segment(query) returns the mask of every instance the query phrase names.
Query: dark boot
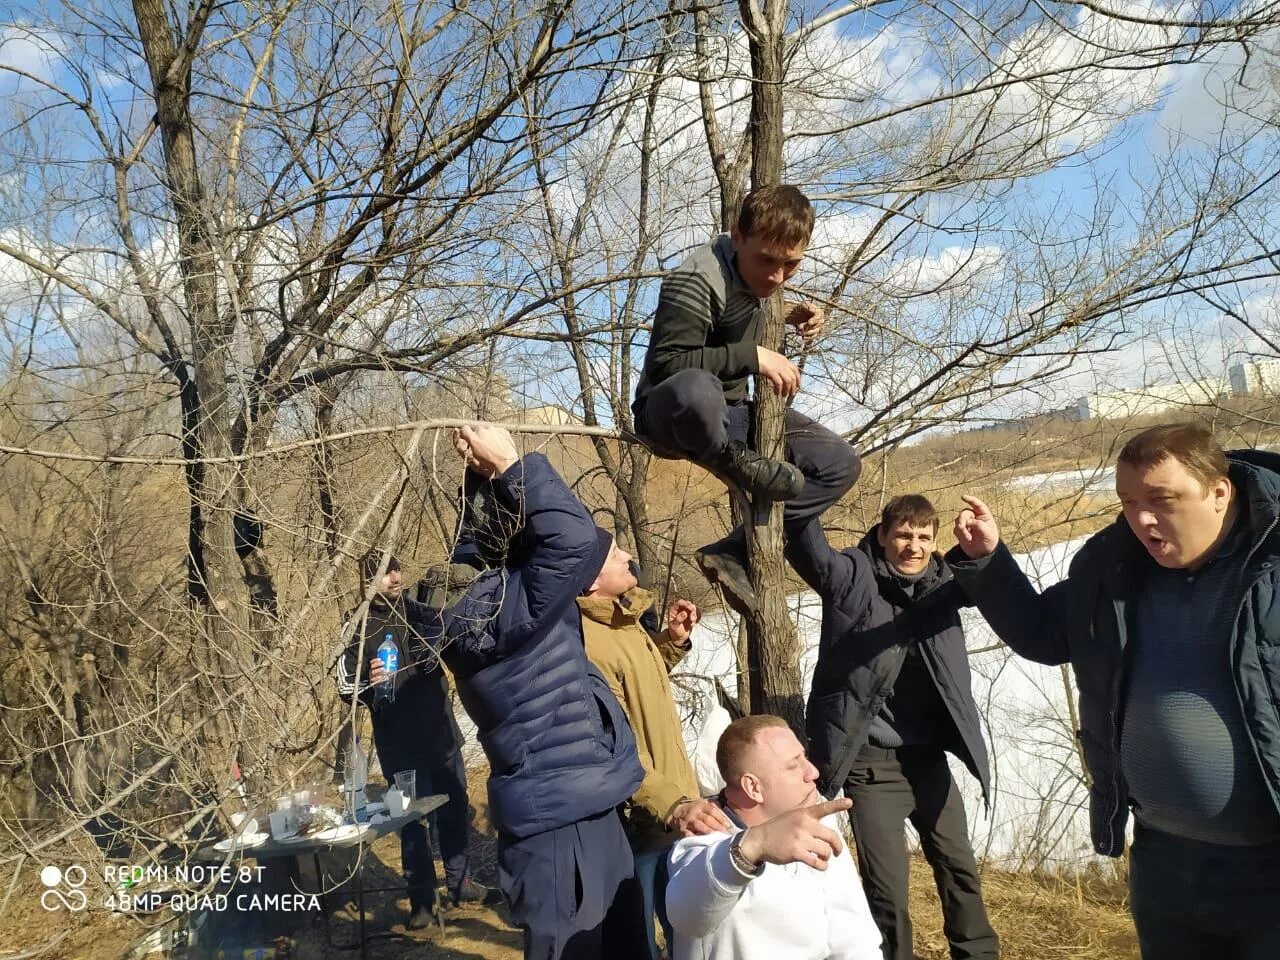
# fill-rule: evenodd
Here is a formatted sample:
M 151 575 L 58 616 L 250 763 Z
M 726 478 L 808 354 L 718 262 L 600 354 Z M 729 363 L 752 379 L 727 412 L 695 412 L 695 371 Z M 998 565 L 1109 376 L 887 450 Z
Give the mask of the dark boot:
M 784 501 L 796 497 L 803 489 L 804 477 L 800 470 L 788 462 L 765 458 L 739 441 L 730 440 L 722 452 L 704 464 L 706 468 L 724 482 L 752 496 L 773 501 Z
M 726 602 L 741 616 L 749 617 L 756 611 L 757 601 L 747 571 L 746 545 L 742 540 L 732 535 L 721 540 L 703 547 L 695 552 L 696 563 L 708 581 L 719 586 Z
M 431 905 L 419 904 L 412 907 L 410 915 L 405 924 L 406 929 L 411 930 L 425 929 L 439 922 L 439 916 L 436 911 Z

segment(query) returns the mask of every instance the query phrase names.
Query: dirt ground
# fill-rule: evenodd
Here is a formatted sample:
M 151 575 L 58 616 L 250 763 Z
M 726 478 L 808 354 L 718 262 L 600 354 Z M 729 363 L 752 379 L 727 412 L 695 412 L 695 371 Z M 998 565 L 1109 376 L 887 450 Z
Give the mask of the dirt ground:
M 992 920 L 1002 940 L 1002 956 L 1008 960 L 1087 957 L 1091 960 L 1137 960 L 1138 952 L 1121 885 L 1114 882 L 1080 885 L 990 870 L 985 874 L 986 896 Z M 66 912 L 44 912 L 34 892 L 41 889 L 35 870 L 27 869 L 0 918 L 0 960 L 21 960 L 39 955 L 54 960 L 124 960 L 147 930 L 137 920 L 93 910 L 70 922 Z M 368 896 L 369 960 L 518 960 L 521 956 L 521 937 L 507 922 L 503 908 L 467 907 L 449 912 L 445 930 L 406 931 L 403 926 L 409 904 L 401 895 L 382 893 Z M 941 915 L 928 866 L 917 856 L 912 865 L 913 911 L 917 954 L 921 960 L 944 960 L 949 956 L 941 928 Z M 314 917 L 296 932 L 291 945 L 290 960 L 327 960 L 358 957 L 358 953 L 328 945 L 324 923 Z M 393 885 L 399 878 L 399 845 L 392 836 L 373 845 L 373 860 L 365 866 L 368 886 Z M 335 944 L 353 943 L 357 929 L 354 892 L 335 896 L 328 932 Z M 493 839 L 480 836 L 474 852 L 480 878 L 491 880 Z M 223 960 L 241 960 L 247 955 L 240 949 L 226 953 Z M 61 938 L 44 952 L 39 947 Z
M 1123 882 L 1097 878 L 1073 882 L 988 869 L 984 874 L 984 892 L 993 925 L 1000 936 L 1003 960 L 1049 960 L 1053 958 L 1088 958 L 1092 960 L 1139 960 Z M 470 906 L 449 910 L 444 929 L 405 930 L 409 902 L 403 895 L 398 837 L 391 834 L 374 843 L 365 870 L 366 888 L 390 887 L 394 890 L 366 895 L 367 949 L 368 960 L 521 960 L 521 933 L 510 925 L 504 907 Z M 160 960 L 168 955 L 136 948 L 148 928 L 136 919 L 98 909 L 71 917 L 66 911 L 48 912 L 40 906 L 39 865 L 26 867 L 10 887 L 7 902 L 0 890 L 0 960 L 24 960 L 38 956 L 52 960 Z M 356 943 L 358 930 L 355 891 L 349 883 L 331 896 L 328 927 L 314 914 L 290 938 L 288 960 L 330 960 L 359 957 L 357 952 L 340 946 Z M 928 865 L 917 855 L 912 862 L 912 914 L 918 960 L 947 960 L 949 954 L 943 933 L 940 907 Z M 478 881 L 495 887 L 495 838 L 488 824 L 483 769 L 468 769 L 475 826 L 471 849 L 471 866 Z M 244 928 L 246 918 L 229 917 L 238 939 L 266 946 L 269 939 Z M 242 947 L 211 960 L 270 960 L 270 954 L 245 953 Z M 347 875 L 340 861 L 323 862 L 322 869 L 333 876 Z M 314 872 L 303 866 L 303 889 L 314 889 Z

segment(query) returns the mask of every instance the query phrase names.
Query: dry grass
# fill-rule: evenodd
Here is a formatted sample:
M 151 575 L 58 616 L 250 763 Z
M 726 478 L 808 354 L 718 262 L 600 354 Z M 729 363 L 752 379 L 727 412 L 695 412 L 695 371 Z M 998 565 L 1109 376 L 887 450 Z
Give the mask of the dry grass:
M 1052 958 L 1089 958 L 1093 960 L 1137 960 L 1139 955 L 1122 883 L 1097 879 L 1077 884 L 1058 879 L 988 870 L 984 875 L 984 891 L 992 921 L 1001 939 L 1001 956 L 1007 960 L 1048 960 Z M 444 936 L 435 930 L 405 932 L 406 899 L 394 895 L 374 894 L 368 899 L 370 932 L 391 932 L 393 936 L 369 941 L 370 960 L 517 960 L 522 955 L 520 934 L 508 925 L 503 909 L 472 907 L 452 912 Z M 45 956 L 53 960 L 122 960 L 145 929 L 133 920 L 96 912 L 70 928 L 65 913 L 45 913 L 31 892 L 39 888 L 33 868 L 20 885 L 0 925 L 6 956 L 36 947 L 67 928 L 72 932 Z M 945 960 L 949 955 L 942 931 L 941 913 L 928 866 L 920 856 L 912 856 L 912 907 L 916 953 L 923 960 Z M 399 874 L 399 848 L 393 836 L 375 843 L 367 881 L 394 881 Z M 338 955 L 326 945 L 322 926 L 314 922 L 300 930 L 293 943 L 293 960 L 320 960 Z M 346 943 L 355 932 L 353 896 L 341 899 L 331 921 L 334 938 Z M 492 845 L 492 839 L 480 838 L 481 846 Z
M 983 874 L 984 896 L 993 925 L 1000 938 L 1001 957 L 1005 960 L 1048 960 L 1052 958 L 1089 958 L 1093 960 L 1136 960 L 1139 956 L 1136 937 L 1127 907 L 1127 892 L 1123 882 L 1096 877 L 1073 882 L 1066 879 L 988 869 Z M 922 960 L 945 960 L 950 956 L 943 933 L 941 910 L 930 869 L 922 856 L 913 855 L 911 873 L 911 912 L 914 928 L 915 951 Z

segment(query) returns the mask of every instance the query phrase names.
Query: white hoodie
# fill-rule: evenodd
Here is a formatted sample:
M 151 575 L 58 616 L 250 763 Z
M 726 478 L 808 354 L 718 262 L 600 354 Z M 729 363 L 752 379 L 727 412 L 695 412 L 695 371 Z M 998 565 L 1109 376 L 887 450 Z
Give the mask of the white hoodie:
M 749 879 L 733 866 L 728 852 L 732 834 L 717 833 L 680 839 L 669 856 L 670 878 L 666 893 L 667 914 L 675 932 L 673 960 L 877 960 L 881 960 L 881 936 L 869 912 L 862 885 L 846 844 L 823 872 L 804 864 L 766 865 L 760 876 Z M 839 831 L 838 813 L 823 819 L 824 826 Z

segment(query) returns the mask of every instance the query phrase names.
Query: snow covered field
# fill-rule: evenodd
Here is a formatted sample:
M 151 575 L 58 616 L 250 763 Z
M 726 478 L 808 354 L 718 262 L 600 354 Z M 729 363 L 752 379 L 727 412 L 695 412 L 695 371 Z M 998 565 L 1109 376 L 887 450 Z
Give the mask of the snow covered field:
M 1106 861 L 1093 853 L 1088 830 L 1087 801 L 1068 716 L 1062 670 L 1024 661 L 1006 648 L 973 654 L 974 694 L 985 721 L 993 768 L 993 794 L 990 815 L 984 810 L 978 785 L 960 763 L 953 760 L 952 767 L 964 794 L 976 851 L 1011 868 L 1078 869 L 1091 861 Z M 710 692 L 710 678 L 718 677 L 729 692 L 736 692 L 732 640 L 723 615 L 709 615 L 694 636 L 694 649 L 677 670 L 696 685 Z M 1033 582 L 1044 588 L 1064 576 L 1071 558 L 1083 543 L 1083 539 L 1057 544 L 1016 558 Z M 807 692 L 821 624 L 817 596 L 808 593 L 792 597 L 792 606 L 805 651 L 802 661 Z M 971 651 L 997 644 L 997 639 L 976 610 L 965 610 L 965 626 Z M 691 748 L 696 741 L 697 722 L 686 722 L 686 738 Z M 695 696 L 683 703 L 686 715 L 693 712 Z
M 1015 489 L 1057 491 L 1078 491 L 1084 493 L 1113 493 L 1115 485 L 1115 470 L 1113 466 L 1087 469 L 1056 471 L 1056 472 L 1021 475 L 1008 481 L 1005 486 Z

